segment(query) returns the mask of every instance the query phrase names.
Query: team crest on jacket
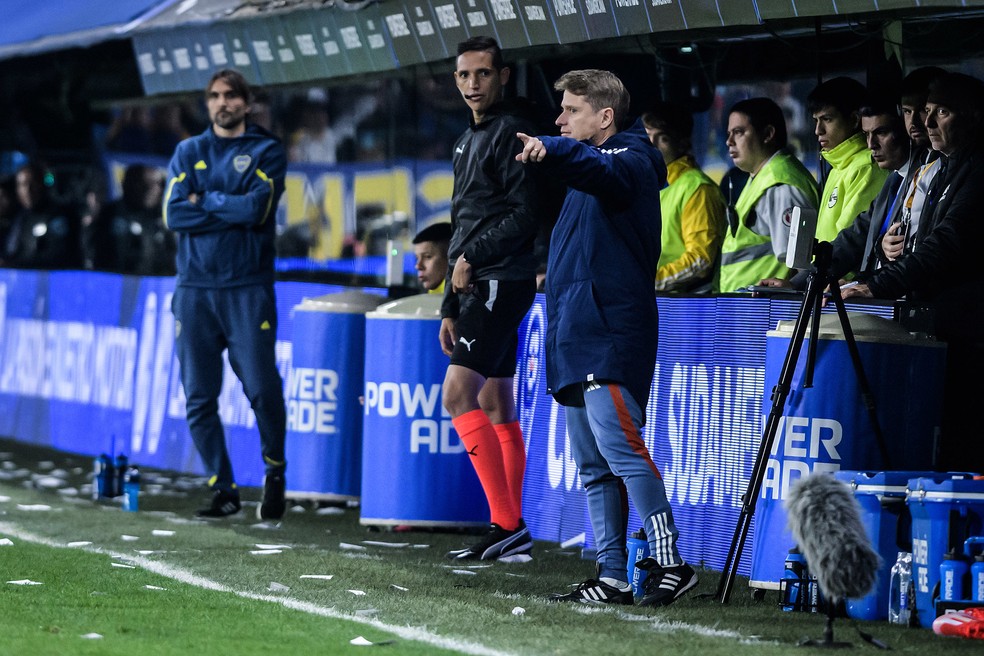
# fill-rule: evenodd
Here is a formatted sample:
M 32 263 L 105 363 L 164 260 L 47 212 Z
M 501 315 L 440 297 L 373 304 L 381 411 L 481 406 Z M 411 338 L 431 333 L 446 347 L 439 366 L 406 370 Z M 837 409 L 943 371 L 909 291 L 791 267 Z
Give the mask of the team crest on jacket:
M 788 228 L 792 226 L 792 214 L 794 208 L 791 207 L 786 209 L 783 213 L 782 218 L 782 222 L 784 226 Z
M 248 155 L 239 155 L 234 158 L 233 163 L 234 168 L 237 172 L 241 173 L 245 172 L 248 168 L 251 162 L 251 157 Z
M 827 206 L 829 208 L 833 208 L 837 204 L 838 198 L 838 190 L 836 186 L 832 191 L 828 199 Z

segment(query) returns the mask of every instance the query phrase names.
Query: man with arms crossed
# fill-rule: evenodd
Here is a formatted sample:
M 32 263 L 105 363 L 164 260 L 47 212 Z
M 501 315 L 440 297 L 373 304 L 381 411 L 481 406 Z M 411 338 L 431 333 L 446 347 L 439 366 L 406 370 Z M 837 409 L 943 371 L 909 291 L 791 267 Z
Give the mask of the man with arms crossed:
M 186 411 L 191 436 L 203 462 L 213 494 L 211 504 L 197 512 L 202 517 L 223 517 L 240 511 L 241 503 L 226 445 L 217 402 L 222 386 L 224 349 L 255 414 L 265 469 L 263 499 L 256 511 L 260 519 L 279 520 L 285 512 L 285 455 L 286 415 L 282 382 L 275 356 L 277 317 L 274 287 L 275 212 L 284 188 L 286 157 L 282 143 L 265 129 L 247 123 L 252 93 L 244 77 L 234 69 L 216 71 L 206 88 L 206 103 L 212 124 L 203 133 L 180 142 L 169 165 L 163 217 L 166 226 L 177 233 L 177 283 L 171 306 L 175 319 L 175 345 L 187 402 Z

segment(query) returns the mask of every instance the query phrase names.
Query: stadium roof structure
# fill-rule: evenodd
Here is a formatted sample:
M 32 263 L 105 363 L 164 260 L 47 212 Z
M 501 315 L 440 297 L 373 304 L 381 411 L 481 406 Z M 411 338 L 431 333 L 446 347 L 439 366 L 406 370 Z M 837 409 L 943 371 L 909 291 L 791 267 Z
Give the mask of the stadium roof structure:
M 944 15 L 954 25 L 984 20 L 984 0 L 119 0 L 41 0 L 37 2 L 5 2 L 4 28 L 0 34 L 0 60 L 73 48 L 86 48 L 105 41 L 129 40 L 144 93 L 149 96 L 201 90 L 213 70 L 230 65 L 243 71 L 253 84 L 278 85 L 360 78 L 444 62 L 453 57 L 456 43 L 475 34 L 494 35 L 510 56 L 536 54 L 567 57 L 598 50 L 644 52 L 697 39 L 718 39 L 740 44 L 800 31 L 809 37 L 835 22 L 846 30 L 856 29 L 861 21 L 874 23 L 913 18 L 934 19 Z

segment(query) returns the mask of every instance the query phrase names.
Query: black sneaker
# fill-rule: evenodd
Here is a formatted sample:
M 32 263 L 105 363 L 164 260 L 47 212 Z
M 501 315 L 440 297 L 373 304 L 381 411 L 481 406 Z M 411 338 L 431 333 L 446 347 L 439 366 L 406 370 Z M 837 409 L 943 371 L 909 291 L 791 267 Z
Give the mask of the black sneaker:
M 261 503 L 257 507 L 257 518 L 261 520 L 278 520 L 282 518 L 286 510 L 285 489 L 286 485 L 285 481 L 285 477 L 283 473 L 277 474 L 268 474 L 264 476 L 263 483 L 263 494 Z
M 489 532 L 477 543 L 467 548 L 448 552 L 447 557 L 453 560 L 492 560 L 505 557 L 523 554 L 530 554 L 533 547 L 533 540 L 524 521 L 520 519 L 520 525 L 513 531 L 506 530 L 492 522 Z
M 241 510 L 241 504 L 238 491 L 234 490 L 228 490 L 216 489 L 213 494 L 211 502 L 209 506 L 198 510 L 195 514 L 200 517 L 219 518 L 235 514 Z
M 633 594 L 630 586 L 623 590 L 598 579 L 590 579 L 577 585 L 573 591 L 568 593 L 556 593 L 548 596 L 548 601 L 565 602 L 573 602 L 597 604 L 633 605 Z
M 658 607 L 668 605 L 674 601 L 696 585 L 699 579 L 693 568 L 686 564 L 670 568 L 662 568 L 654 558 L 646 558 L 636 562 L 636 567 L 649 572 L 644 584 L 644 593 L 639 602 L 639 606 L 649 606 Z

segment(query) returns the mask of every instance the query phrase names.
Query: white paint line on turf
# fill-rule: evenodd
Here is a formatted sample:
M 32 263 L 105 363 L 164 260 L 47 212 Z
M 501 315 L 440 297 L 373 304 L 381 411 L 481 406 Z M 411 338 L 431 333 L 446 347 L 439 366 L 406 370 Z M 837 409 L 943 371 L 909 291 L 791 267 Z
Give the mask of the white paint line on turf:
M 397 635 L 404 639 L 412 640 L 478 656 L 510 656 L 507 652 L 477 644 L 453 640 L 411 627 L 390 625 L 363 615 L 342 613 L 336 610 L 280 596 L 262 595 L 235 590 L 224 585 L 198 576 L 189 571 L 130 554 L 122 554 L 99 548 L 83 547 L 87 551 L 105 554 L 138 565 L 144 569 L 178 581 L 202 588 L 223 592 L 230 592 L 245 598 L 277 603 L 289 608 L 329 618 L 353 621 Z M 611 612 L 625 621 L 650 622 L 653 629 L 661 633 L 688 632 L 706 637 L 735 639 L 744 644 L 775 644 L 770 641 L 761 641 L 734 631 L 675 621 L 668 622 L 659 618 L 620 612 L 617 607 L 573 604 L 572 611 L 580 613 Z M 62 548 L 68 547 L 22 530 L 12 524 L 0 522 L 0 532 L 11 535 L 23 540 L 48 546 Z M 313 575 L 301 575 L 302 579 Z
M 236 590 L 223 584 L 200 577 L 187 570 L 129 554 L 123 554 L 100 548 L 84 547 L 86 551 L 103 554 L 135 564 L 146 570 L 186 584 L 205 589 L 236 594 L 243 598 L 280 604 L 288 608 L 328 618 L 357 622 L 396 635 L 401 638 L 477 656 L 509 656 L 508 652 L 478 644 L 442 637 L 418 628 L 387 624 L 369 617 L 342 613 L 334 609 L 280 596 L 263 595 Z M 23 530 L 10 523 L 0 522 L 0 533 L 33 543 L 56 548 L 68 548 L 67 546 Z

